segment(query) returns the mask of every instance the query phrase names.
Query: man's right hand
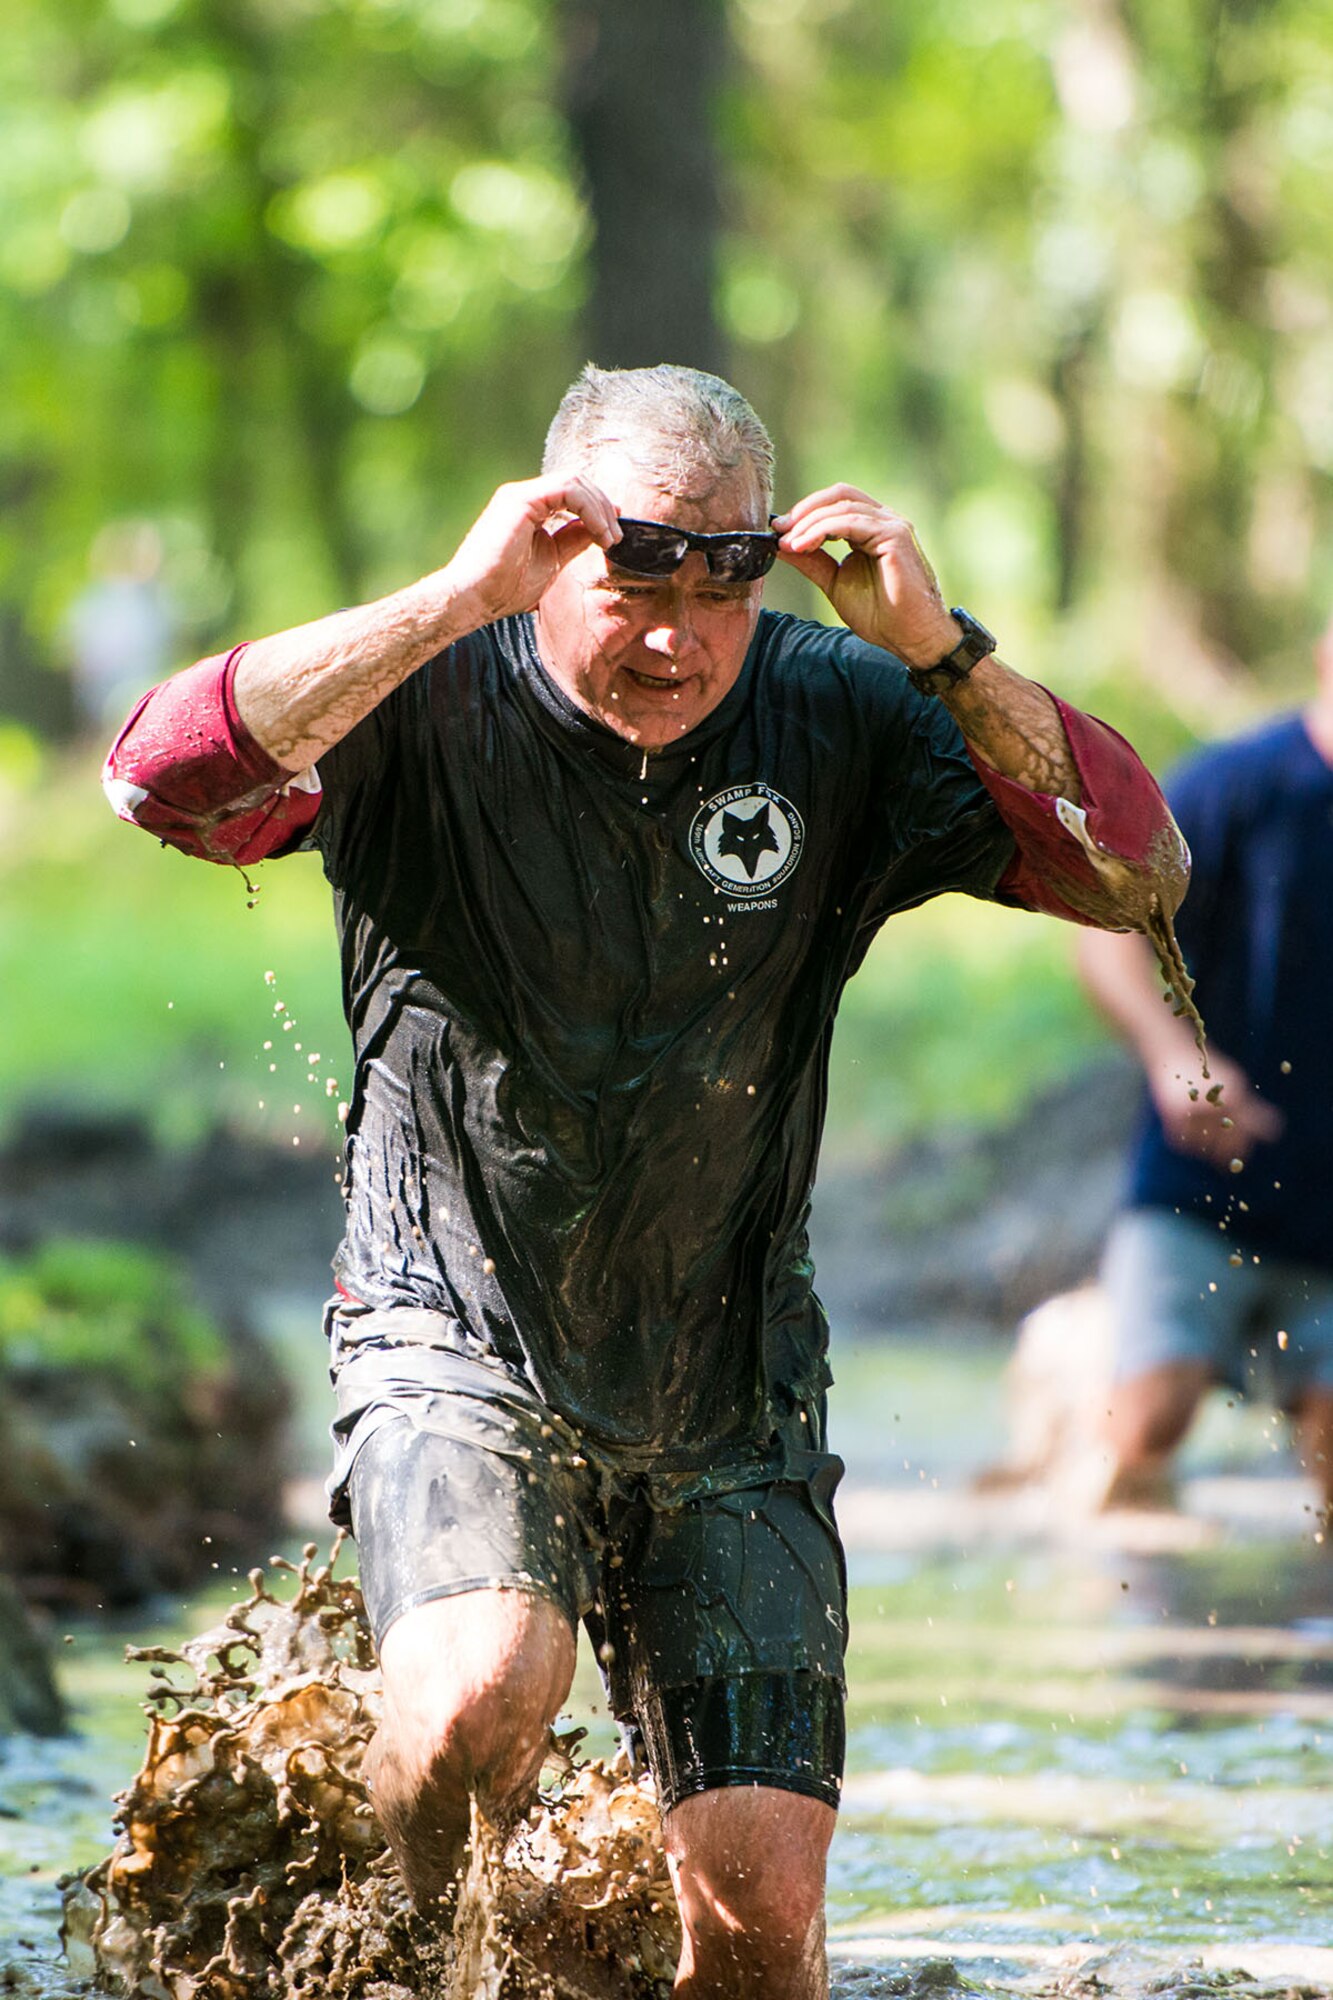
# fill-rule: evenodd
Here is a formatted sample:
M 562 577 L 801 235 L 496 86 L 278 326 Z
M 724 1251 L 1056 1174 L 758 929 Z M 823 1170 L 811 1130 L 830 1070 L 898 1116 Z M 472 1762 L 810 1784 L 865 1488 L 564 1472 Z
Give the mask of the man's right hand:
M 1184 1063 L 1173 1056 L 1160 1059 L 1149 1068 L 1148 1083 L 1167 1141 L 1175 1150 L 1202 1159 L 1219 1171 L 1227 1171 L 1235 1159 L 1245 1163 L 1256 1143 L 1277 1139 L 1285 1122 L 1279 1109 L 1258 1095 L 1240 1066 L 1210 1049 L 1208 1078 L 1200 1076 L 1198 1062 Z
M 238 713 L 254 740 L 284 769 L 295 774 L 311 766 L 410 674 L 447 646 L 486 623 L 533 608 L 563 566 L 594 544 L 612 547 L 620 533 L 612 501 L 587 478 L 568 472 L 500 487 L 446 566 L 386 597 L 251 643 L 239 656 L 232 681 Z
M 441 575 L 466 630 L 533 609 L 563 566 L 595 543 L 609 549 L 620 537 L 615 509 L 605 493 L 582 475 L 564 473 L 500 486 Z

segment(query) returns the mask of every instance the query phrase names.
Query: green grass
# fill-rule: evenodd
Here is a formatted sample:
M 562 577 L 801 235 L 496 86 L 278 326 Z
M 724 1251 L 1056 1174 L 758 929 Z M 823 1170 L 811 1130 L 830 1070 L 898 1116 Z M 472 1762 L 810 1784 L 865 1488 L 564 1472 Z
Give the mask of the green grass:
M 99 790 L 96 758 L 87 755 L 42 767 L 32 755 L 5 757 L 0 743 L 0 1128 L 31 1102 L 142 1111 L 167 1139 L 189 1138 L 220 1117 L 283 1142 L 337 1146 L 336 1097 L 345 1093 L 349 1066 L 329 894 L 316 857 L 300 856 L 261 868 L 254 908 L 239 872 L 190 860 L 114 819 Z M 939 1123 L 990 1123 L 1017 1109 L 1034 1088 L 1070 1071 L 1103 1040 L 1070 973 L 1071 931 L 1052 922 L 952 896 L 889 923 L 842 1003 L 831 1095 L 829 1143 L 836 1150 L 871 1152 Z

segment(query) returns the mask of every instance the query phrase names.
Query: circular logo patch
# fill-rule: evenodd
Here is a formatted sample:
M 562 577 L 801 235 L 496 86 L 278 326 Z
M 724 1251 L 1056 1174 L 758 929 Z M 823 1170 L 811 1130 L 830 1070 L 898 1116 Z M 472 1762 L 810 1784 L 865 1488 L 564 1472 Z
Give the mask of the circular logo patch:
M 690 851 L 701 873 L 721 891 L 743 898 L 767 894 L 788 878 L 799 862 L 804 840 L 804 827 L 798 812 L 784 797 L 762 783 L 734 787 L 715 795 L 698 809 L 690 829 Z

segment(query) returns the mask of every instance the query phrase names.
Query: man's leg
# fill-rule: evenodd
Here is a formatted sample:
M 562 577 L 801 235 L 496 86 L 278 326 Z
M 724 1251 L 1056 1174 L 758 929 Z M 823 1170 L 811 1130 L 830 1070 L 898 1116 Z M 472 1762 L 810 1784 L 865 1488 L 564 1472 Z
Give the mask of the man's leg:
M 1210 1365 L 1200 1362 L 1168 1362 L 1132 1378 L 1112 1385 L 1105 1429 L 1112 1465 L 1102 1504 L 1112 1506 L 1159 1501 L 1169 1490 L 1170 1457 L 1182 1441 L 1214 1376 Z
M 692 2000 L 823 2000 L 829 1990 L 823 1937 L 826 1858 L 835 1823 L 834 1810 L 820 1800 L 765 1786 L 732 1786 L 686 1797 L 665 1816 L 664 1840 L 683 1927 L 683 1945 L 675 1992 Z
M 549 1742 L 549 1731 L 569 1692 L 575 1661 L 575 1635 L 563 1614 L 545 1598 L 524 1590 L 474 1590 L 430 1601 L 401 1614 L 386 1632 L 380 1650 L 384 1689 L 383 1717 L 367 1759 L 367 1774 L 375 1807 L 414 1900 L 422 1909 L 451 1892 L 468 1838 L 472 1793 L 492 1822 L 504 1828 L 530 1801 Z
M 350 1471 L 349 1500 L 368 1615 L 380 1658 L 384 1689 L 382 1718 L 366 1764 L 373 1800 L 414 1899 L 422 1907 L 452 1891 L 469 1833 L 471 1796 L 500 1827 L 529 1803 L 556 1716 L 569 1691 L 575 1660 L 574 1616 L 581 1589 L 576 1523 L 580 1498 L 574 1472 L 552 1455 L 537 1418 L 457 1394 L 436 1414 L 464 1435 L 446 1435 L 395 1417 L 366 1439 Z M 493 1451 L 466 1438 L 468 1428 L 520 1444 L 529 1437 L 528 1456 Z M 529 1477 L 538 1445 L 544 1445 L 542 1479 Z

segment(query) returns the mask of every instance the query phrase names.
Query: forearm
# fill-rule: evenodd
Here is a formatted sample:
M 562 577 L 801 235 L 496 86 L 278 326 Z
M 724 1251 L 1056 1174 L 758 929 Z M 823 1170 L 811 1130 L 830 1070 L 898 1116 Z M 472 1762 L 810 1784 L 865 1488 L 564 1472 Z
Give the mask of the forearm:
M 477 625 L 475 611 L 446 568 L 386 597 L 250 643 L 236 662 L 233 685 L 237 714 L 260 747 L 288 772 L 300 772 L 312 765 L 420 666 Z
M 1189 1017 L 1165 1002 L 1179 999 L 1174 989 L 1164 991 L 1155 973 L 1147 940 L 1136 936 L 1084 931 L 1078 944 L 1077 967 L 1088 997 L 1136 1053 L 1168 1143 L 1176 1150 L 1206 1161 L 1219 1172 L 1235 1172 L 1259 1141 L 1272 1141 L 1282 1131 L 1282 1114 L 1261 1096 L 1239 1063 L 1216 1048 L 1204 1048 Z
M 1188 885 L 1189 854 L 1157 785 L 1129 744 L 1110 728 L 996 663 L 982 662 L 969 679 L 981 683 L 968 697 L 966 682 L 949 698 L 979 775 L 1015 836 L 1018 852 L 999 889 L 1002 896 L 1049 914 L 1112 931 L 1146 931 L 1169 960 L 1171 956 L 1166 929 Z M 965 698 L 972 703 L 965 717 L 960 711 Z
M 250 645 L 235 671 L 236 712 L 257 743 L 290 773 L 306 770 L 428 659 L 485 623 L 535 607 L 560 569 L 595 542 L 609 548 L 618 538 L 617 516 L 608 497 L 581 475 L 556 474 L 500 487 L 447 566 L 387 597 Z
M 1147 1071 L 1162 1063 L 1198 1064 L 1193 1030 L 1166 1004 L 1173 997 L 1162 983 L 1150 944 L 1142 935 L 1088 930 L 1079 935 L 1076 966 L 1088 998 L 1122 1039 L 1133 1049 Z
M 1029 791 L 1063 798 L 1076 806 L 1082 803 L 1082 781 L 1055 701 L 1044 689 L 992 657 L 981 660 L 966 679 L 941 695 L 974 754 L 999 773 Z

